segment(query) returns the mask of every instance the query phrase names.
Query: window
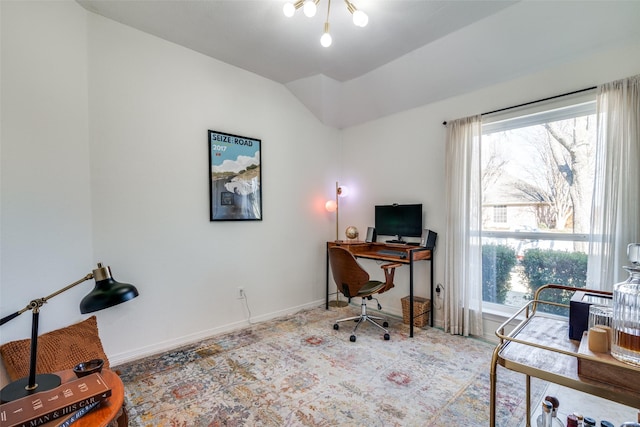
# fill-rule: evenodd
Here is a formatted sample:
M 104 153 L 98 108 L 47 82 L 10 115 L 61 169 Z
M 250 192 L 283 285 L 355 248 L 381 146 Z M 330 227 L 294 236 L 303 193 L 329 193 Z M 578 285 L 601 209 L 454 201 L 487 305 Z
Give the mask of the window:
M 549 282 L 584 288 L 586 281 L 587 253 L 593 183 L 596 131 L 595 114 L 595 95 L 589 94 L 590 100 L 575 101 L 571 104 L 537 107 L 537 111 L 528 111 L 484 122 L 481 145 L 482 171 L 482 224 L 483 300 L 489 308 L 492 303 L 520 308 L 531 298 L 539 287 Z
M 493 219 L 495 223 L 507 223 L 507 206 L 505 205 L 498 205 L 493 207 L 493 214 L 494 218 Z

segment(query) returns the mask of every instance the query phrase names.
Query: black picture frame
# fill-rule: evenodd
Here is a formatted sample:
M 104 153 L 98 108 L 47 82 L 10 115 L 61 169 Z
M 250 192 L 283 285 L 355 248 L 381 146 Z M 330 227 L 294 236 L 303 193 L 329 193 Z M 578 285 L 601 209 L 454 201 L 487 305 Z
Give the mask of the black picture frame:
M 211 130 L 208 130 L 209 163 L 209 189 L 210 221 L 259 221 L 263 220 L 262 205 L 262 194 L 261 155 L 262 141 L 258 139 Z

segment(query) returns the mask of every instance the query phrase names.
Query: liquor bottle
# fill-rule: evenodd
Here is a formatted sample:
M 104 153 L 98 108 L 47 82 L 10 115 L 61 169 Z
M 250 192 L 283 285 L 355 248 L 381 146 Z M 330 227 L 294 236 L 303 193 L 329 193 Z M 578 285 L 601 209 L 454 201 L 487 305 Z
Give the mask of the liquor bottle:
M 549 401 L 545 400 L 542 403 L 542 413 L 538 416 L 537 421 L 537 427 L 551 427 L 552 425 L 551 423 L 552 417 L 551 413 L 553 409 L 553 405 Z
M 554 396 L 547 396 L 543 399 L 547 402 L 551 403 L 552 407 L 551 412 L 551 417 L 550 424 L 548 424 L 548 427 L 564 427 L 564 424 L 559 420 L 557 416 L 559 404 L 559 400 Z
M 567 418 L 567 427 L 578 427 L 578 421 L 577 417 L 573 414 L 569 414 Z
M 582 414 L 574 412 L 573 415 L 576 417 L 577 421 L 577 426 L 579 427 L 583 427 L 583 420 L 584 418 Z
M 627 252 L 631 265 L 622 267 L 629 273 L 629 278 L 624 282 L 614 285 L 613 300 L 613 341 L 610 354 L 615 358 L 623 362 L 640 366 L 640 243 L 633 243 L 628 245 Z
M 538 418 L 538 426 L 553 427 L 564 427 L 564 424 L 558 418 L 558 408 L 560 405 L 560 401 L 554 396 L 545 396 L 544 400 L 542 403 L 543 409 L 542 413 Z M 547 425 L 542 424 L 544 417 L 546 414 L 544 411 L 544 403 L 548 403 L 551 404 L 550 419 Z

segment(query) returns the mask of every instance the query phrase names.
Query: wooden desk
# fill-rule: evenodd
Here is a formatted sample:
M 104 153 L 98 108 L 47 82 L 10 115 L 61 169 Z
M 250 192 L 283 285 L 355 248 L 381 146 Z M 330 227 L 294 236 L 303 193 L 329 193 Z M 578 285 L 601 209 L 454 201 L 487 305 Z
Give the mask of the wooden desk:
M 430 304 L 429 325 L 433 327 L 433 298 L 434 294 L 433 283 L 433 250 L 418 246 L 398 244 L 391 244 L 375 242 L 370 243 L 359 241 L 328 241 L 326 249 L 326 299 L 325 308 L 329 309 L 329 267 L 330 269 L 329 261 L 328 248 L 335 246 L 341 246 L 348 250 L 357 258 L 362 258 L 383 261 L 400 263 L 408 265 L 410 269 L 409 292 L 410 337 L 413 337 L 413 329 L 414 309 L 413 304 L 414 298 L 413 275 L 413 267 L 415 261 L 430 261 Z M 390 250 L 402 252 L 405 254 L 404 258 L 397 256 L 388 255 L 378 253 L 382 250 Z
M 101 374 L 105 381 L 111 389 L 111 396 L 107 399 L 103 400 L 97 408 L 95 408 L 80 418 L 71 425 L 74 427 L 105 427 L 115 425 L 119 417 L 123 414 L 124 394 L 124 388 L 123 383 L 119 376 L 114 372 L 108 369 L 103 369 Z M 60 376 L 62 383 L 64 383 L 77 378 L 72 370 L 66 370 L 55 374 Z M 57 425 L 57 420 L 48 423 L 42 424 L 42 427 Z
M 501 341 L 494 351 L 491 367 L 490 426 L 495 427 L 496 417 L 496 397 L 497 369 L 498 364 L 510 370 L 524 373 L 526 377 L 526 404 L 527 420 L 526 427 L 530 426 L 531 407 L 530 384 L 531 376 L 620 403 L 628 406 L 640 408 L 640 394 L 603 381 L 596 381 L 578 375 L 578 360 L 583 359 L 589 360 L 593 358 L 578 352 L 580 343 L 569 339 L 568 335 L 569 325 L 567 319 L 542 314 L 535 310 L 536 304 L 545 304 L 545 301 L 533 300 L 500 326 L 496 332 Z M 505 334 L 505 326 L 524 313 L 525 317 L 509 334 Z M 640 368 L 629 365 L 624 365 L 630 372 L 640 372 Z M 545 285 L 552 289 L 555 285 Z

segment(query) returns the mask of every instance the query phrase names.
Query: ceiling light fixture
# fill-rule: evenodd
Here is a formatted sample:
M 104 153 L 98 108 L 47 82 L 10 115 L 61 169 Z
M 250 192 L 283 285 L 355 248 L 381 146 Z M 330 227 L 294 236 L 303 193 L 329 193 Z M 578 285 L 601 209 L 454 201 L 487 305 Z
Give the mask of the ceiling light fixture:
M 286 17 L 292 17 L 298 9 L 303 8 L 303 12 L 307 17 L 311 17 L 315 16 L 320 0 L 297 0 L 296 2 L 289 1 L 283 5 L 283 12 Z M 368 23 L 368 15 L 364 12 L 358 9 L 348 0 L 344 0 L 348 11 L 352 14 L 353 24 L 359 27 L 365 27 Z M 328 0 L 327 13 L 327 17 L 324 26 L 324 31 L 320 40 L 322 46 L 329 47 L 332 43 L 332 38 L 329 31 L 329 19 L 331 0 Z
M 283 12 L 286 17 L 292 17 L 295 13 L 296 10 L 302 6 L 304 0 L 300 0 L 295 3 L 295 4 L 292 2 L 288 2 L 284 4 L 283 8 Z
M 332 38 L 329 31 L 330 28 L 329 21 L 330 10 L 331 0 L 328 0 L 327 15 L 327 17 L 324 26 L 324 32 L 320 39 L 320 42 L 323 47 L 329 47 L 332 43 Z
M 315 15 L 317 11 L 317 5 L 319 2 L 319 0 L 307 0 L 305 1 L 304 2 L 303 11 L 305 15 L 306 16 L 310 18 L 314 16 L 316 16 Z
M 352 15 L 353 24 L 359 27 L 365 27 L 368 23 L 368 15 L 364 12 L 360 10 L 356 9 L 356 8 L 349 0 L 345 0 L 347 8 Z

